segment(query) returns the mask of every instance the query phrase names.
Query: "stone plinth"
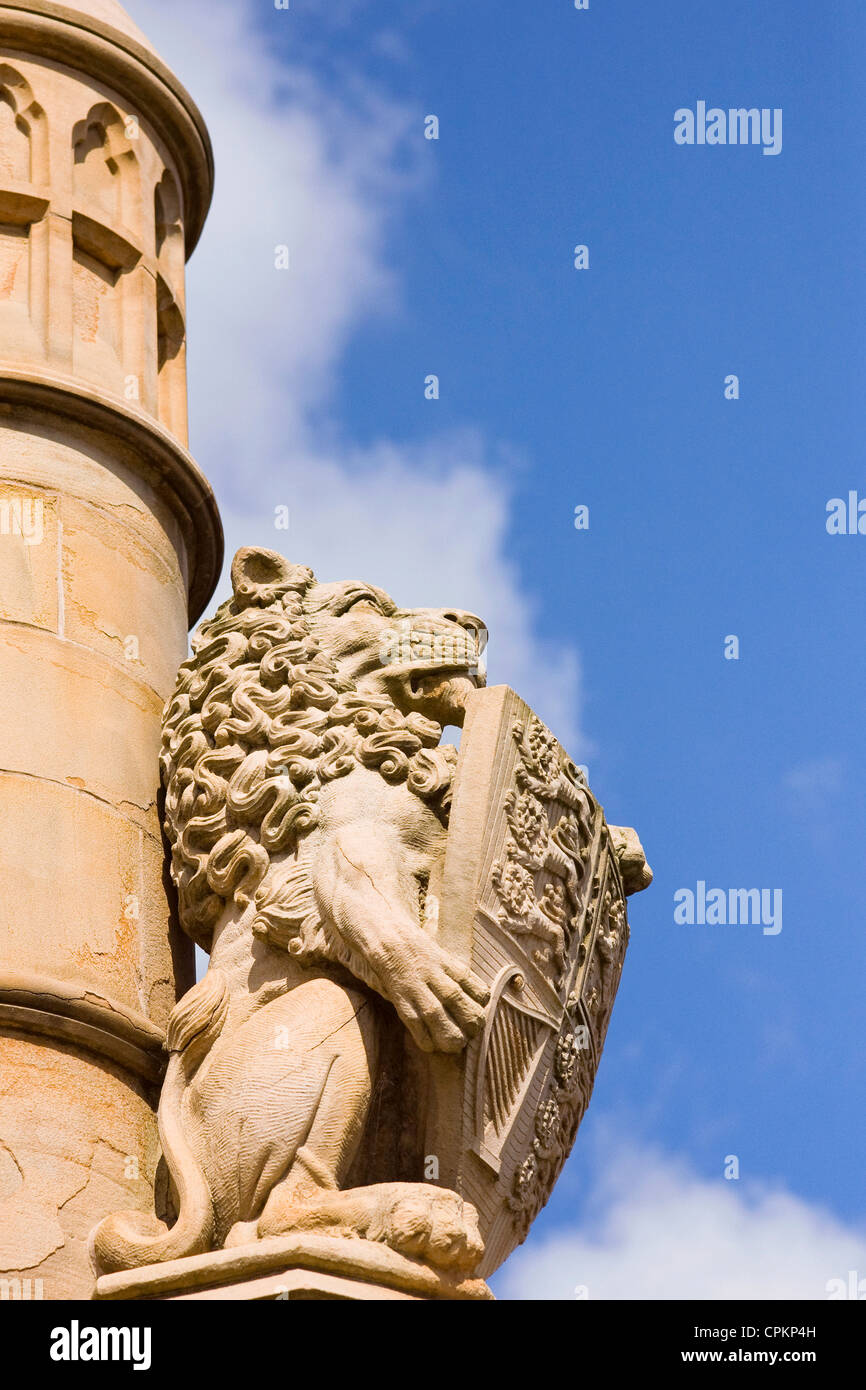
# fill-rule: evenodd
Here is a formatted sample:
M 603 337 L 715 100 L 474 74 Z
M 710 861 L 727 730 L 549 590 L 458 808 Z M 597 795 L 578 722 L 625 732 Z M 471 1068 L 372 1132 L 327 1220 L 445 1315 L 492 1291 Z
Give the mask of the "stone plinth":
M 299 1233 L 295 1235 L 268 1238 L 255 1243 L 100 1277 L 94 1297 L 101 1300 L 153 1299 L 174 1301 L 225 1300 L 261 1301 L 272 1300 L 334 1299 L 355 1301 L 394 1300 L 486 1301 L 494 1297 L 483 1280 L 438 1275 L 429 1266 L 402 1256 L 383 1244 L 359 1238 Z

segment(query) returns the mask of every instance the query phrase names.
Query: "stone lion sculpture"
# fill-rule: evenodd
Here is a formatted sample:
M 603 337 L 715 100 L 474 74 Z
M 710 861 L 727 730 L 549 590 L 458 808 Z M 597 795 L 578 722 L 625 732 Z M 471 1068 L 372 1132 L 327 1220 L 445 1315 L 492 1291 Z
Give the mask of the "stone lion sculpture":
M 197 633 L 165 713 L 161 760 L 167 830 L 182 926 L 210 955 L 209 969 L 171 1014 L 166 1044 L 170 1057 L 159 1109 L 159 1129 L 177 1217 L 172 1224 L 141 1212 L 117 1212 L 94 1229 L 90 1248 L 99 1273 L 132 1268 L 295 1231 L 348 1232 L 383 1243 L 444 1270 L 471 1271 L 483 1252 L 474 1209 L 454 1192 L 421 1180 L 424 1170 L 405 1135 L 413 1111 L 411 1072 L 398 1059 L 407 1052 L 459 1053 L 483 1022 L 487 988 L 435 942 L 432 882 L 442 867 L 456 749 L 439 745 L 444 725 L 461 725 L 466 698 L 483 680 L 479 659 L 485 633 L 478 617 L 452 609 L 400 610 L 382 590 L 362 583 L 318 583 L 310 570 L 265 549 L 239 550 L 232 565 L 233 595 Z M 394 1076 L 404 1091 L 399 1107 L 393 1105 Z

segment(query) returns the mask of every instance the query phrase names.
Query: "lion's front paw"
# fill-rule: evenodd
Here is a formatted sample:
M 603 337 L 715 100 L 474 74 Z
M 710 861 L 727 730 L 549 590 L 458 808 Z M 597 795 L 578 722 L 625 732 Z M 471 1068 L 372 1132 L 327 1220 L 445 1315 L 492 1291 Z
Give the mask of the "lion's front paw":
M 412 950 L 406 952 L 388 982 L 388 994 L 416 1044 L 425 1052 L 459 1053 L 482 1026 L 489 995 L 488 987 L 462 962 L 422 934 L 412 942 Z
M 484 1249 L 475 1208 L 451 1191 L 421 1184 L 402 1184 L 393 1188 L 376 1230 L 371 1229 L 367 1235 L 383 1241 L 401 1253 L 425 1260 L 436 1267 L 468 1273 L 474 1269 L 483 1254 Z

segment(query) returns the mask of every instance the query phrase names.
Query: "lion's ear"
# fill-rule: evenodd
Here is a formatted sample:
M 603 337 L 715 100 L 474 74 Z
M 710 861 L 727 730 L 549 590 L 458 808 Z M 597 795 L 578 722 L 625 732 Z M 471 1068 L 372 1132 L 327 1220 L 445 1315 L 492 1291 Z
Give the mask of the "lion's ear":
M 231 577 L 235 599 L 239 607 L 268 606 L 290 590 L 302 595 L 314 580 L 313 572 L 307 567 L 294 564 L 275 551 L 259 547 L 243 547 L 236 552 L 231 567 Z

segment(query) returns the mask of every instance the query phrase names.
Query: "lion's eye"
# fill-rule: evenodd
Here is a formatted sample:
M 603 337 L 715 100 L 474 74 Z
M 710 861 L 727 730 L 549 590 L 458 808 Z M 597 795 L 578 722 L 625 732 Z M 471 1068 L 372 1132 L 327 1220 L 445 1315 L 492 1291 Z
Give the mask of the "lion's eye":
M 361 595 L 356 598 L 350 603 L 345 611 L 354 611 L 360 609 L 373 612 L 380 612 L 380 608 L 377 602 L 369 595 Z

